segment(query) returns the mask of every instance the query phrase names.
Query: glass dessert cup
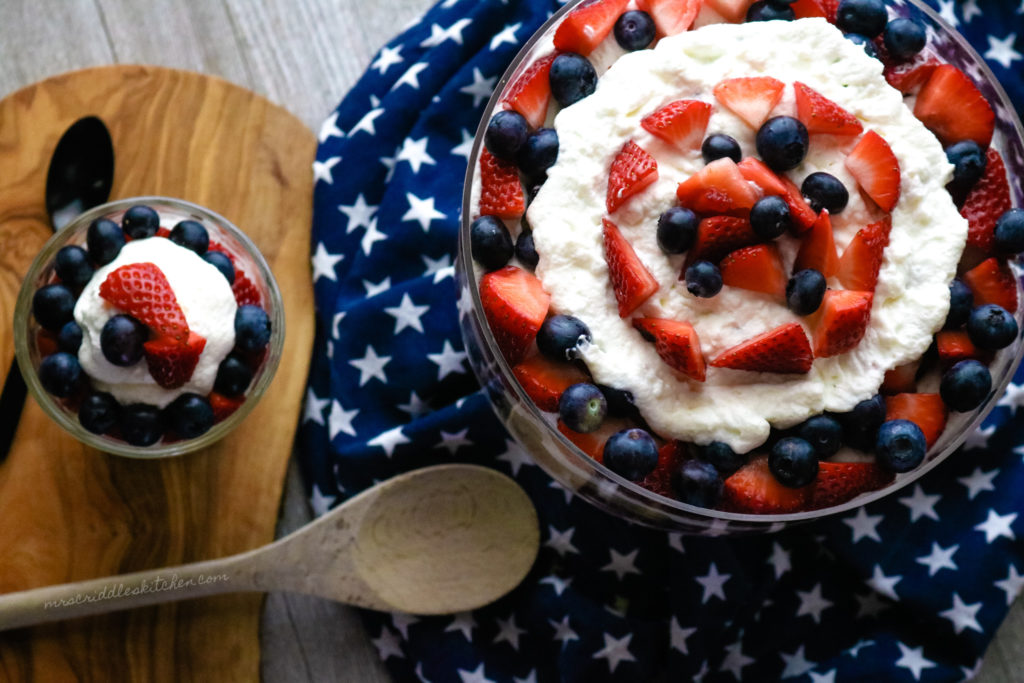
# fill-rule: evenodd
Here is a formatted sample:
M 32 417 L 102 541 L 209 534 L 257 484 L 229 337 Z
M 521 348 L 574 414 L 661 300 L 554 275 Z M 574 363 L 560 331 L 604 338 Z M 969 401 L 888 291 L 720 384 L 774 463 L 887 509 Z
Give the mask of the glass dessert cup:
M 912 471 L 897 475 L 893 483 L 836 506 L 788 514 L 742 514 L 698 507 L 659 495 L 618 475 L 583 452 L 556 428 L 555 414 L 542 412 L 521 387 L 497 344 L 483 312 L 478 284 L 479 273 L 471 254 L 470 227 L 474 214 L 473 186 L 479 165 L 485 128 L 509 87 L 528 68 L 532 51 L 549 42 L 560 21 L 582 0 L 575 0 L 557 13 L 528 41 L 502 77 L 483 114 L 468 165 L 463 200 L 456 272 L 461 298 L 472 306 L 460 320 L 469 360 L 502 422 L 545 471 L 573 492 L 598 507 L 630 521 L 667 530 L 707 535 L 775 531 L 793 523 L 806 522 L 848 511 L 891 494 L 922 476 L 952 455 L 995 406 L 1024 355 L 1024 343 L 1019 334 L 1011 345 L 999 351 L 988 366 L 993 378 L 992 392 L 977 409 L 967 412 L 950 412 L 945 429 L 929 450 L 923 463 Z M 941 59 L 970 74 L 996 112 L 994 147 L 1002 153 L 1009 179 L 1013 206 L 1024 205 L 1024 188 L 1013 179 L 1024 177 L 1024 129 L 1008 98 L 982 59 L 961 36 L 945 25 L 935 12 L 917 0 L 907 0 L 906 4 L 890 8 L 890 14 L 913 18 L 925 24 L 929 37 L 928 47 Z M 1011 260 L 1020 294 L 1021 277 L 1017 259 Z M 1024 318 L 1019 304 L 1014 316 L 1020 328 L 1024 329 Z
M 66 431 L 84 444 L 109 453 L 134 458 L 158 458 L 179 455 L 201 449 L 221 439 L 239 425 L 256 405 L 271 383 L 282 352 L 284 340 L 284 308 L 279 288 L 264 258 L 249 237 L 225 218 L 203 207 L 176 198 L 145 196 L 119 200 L 96 207 L 82 214 L 50 238 L 31 264 L 16 301 L 14 320 L 15 351 L 18 364 L 30 393 L 46 414 Z M 97 218 L 109 218 L 119 225 L 124 214 L 130 207 L 141 204 L 154 208 L 160 216 L 162 226 L 169 227 L 184 219 L 196 220 L 207 229 L 211 243 L 216 242 L 245 273 L 255 286 L 271 324 L 271 334 L 262 359 L 237 409 L 198 437 L 175 440 L 160 440 L 149 446 L 135 446 L 107 434 L 94 434 L 83 427 L 69 401 L 48 393 L 40 381 L 38 369 L 43 357 L 38 341 L 42 328 L 32 315 L 32 299 L 37 289 L 56 279 L 54 264 L 56 253 L 67 244 L 85 246 L 88 227 Z

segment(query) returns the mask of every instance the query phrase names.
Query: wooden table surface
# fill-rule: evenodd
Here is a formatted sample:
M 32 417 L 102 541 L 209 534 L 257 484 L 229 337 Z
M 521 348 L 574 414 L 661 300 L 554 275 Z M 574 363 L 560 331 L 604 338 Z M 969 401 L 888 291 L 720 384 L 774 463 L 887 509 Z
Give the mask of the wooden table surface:
M 0 11 L 0 96 L 48 76 L 88 66 L 117 63 L 153 64 L 193 70 L 222 77 L 250 89 L 289 109 L 314 130 L 362 73 L 375 52 L 401 27 L 424 11 L 434 0 L 1 0 Z M 369 683 L 389 680 L 354 611 L 330 602 L 302 596 L 271 594 L 267 598 L 262 629 L 263 649 L 262 674 L 265 681 L 327 681 Z M 1024 678 L 1024 609 L 1018 601 L 990 649 L 978 680 L 987 683 L 1021 682 Z M 279 525 L 280 535 L 303 524 L 311 516 L 292 462 Z

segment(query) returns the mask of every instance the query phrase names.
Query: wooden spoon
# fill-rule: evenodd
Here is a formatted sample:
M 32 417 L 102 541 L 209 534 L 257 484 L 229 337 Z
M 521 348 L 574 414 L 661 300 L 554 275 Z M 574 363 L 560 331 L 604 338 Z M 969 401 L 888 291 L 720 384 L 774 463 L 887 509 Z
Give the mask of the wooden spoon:
M 512 479 L 491 469 L 469 465 L 439 465 L 409 472 L 374 486 L 297 531 L 269 545 L 245 553 L 207 561 L 0 595 L 0 630 L 221 593 L 247 591 L 288 591 L 314 595 L 365 608 L 421 614 L 442 614 L 469 610 L 492 602 L 516 587 L 532 566 L 540 543 L 536 512 L 528 497 Z

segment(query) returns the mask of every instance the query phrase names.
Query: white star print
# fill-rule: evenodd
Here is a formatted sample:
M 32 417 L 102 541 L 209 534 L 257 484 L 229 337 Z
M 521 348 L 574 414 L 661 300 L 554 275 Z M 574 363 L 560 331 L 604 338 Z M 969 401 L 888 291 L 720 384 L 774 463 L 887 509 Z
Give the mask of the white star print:
M 486 678 L 484 670 L 484 665 L 482 662 L 475 670 L 471 671 L 456 669 L 461 679 L 461 683 L 496 683 L 492 679 Z
M 471 153 L 474 140 L 474 136 L 470 134 L 468 130 L 462 128 L 461 133 L 462 140 L 460 144 L 452 148 L 451 154 L 465 157 L 468 161 Z
M 405 404 L 400 404 L 395 406 L 404 412 L 408 413 L 413 418 L 418 417 L 429 411 L 429 405 L 418 396 L 415 391 L 411 391 L 409 402 Z
M 723 600 L 726 599 L 723 586 L 730 578 L 731 574 L 720 574 L 715 563 L 711 562 L 708 574 L 701 577 L 695 577 L 695 580 L 703 587 L 702 604 L 706 604 L 711 598 L 716 596 Z
M 496 458 L 509 463 L 513 476 L 517 476 L 521 466 L 526 465 L 534 465 L 533 461 L 524 449 L 514 439 L 506 439 L 506 446 L 505 451 Z
M 519 639 L 521 635 L 527 632 L 525 629 L 518 628 L 515 623 L 515 617 L 513 613 L 508 620 L 497 619 L 497 623 L 499 628 L 499 632 L 493 641 L 494 645 L 503 642 L 507 642 L 511 645 L 513 649 L 518 651 L 519 645 Z
M 346 215 L 347 219 L 346 233 L 350 233 L 361 227 L 369 227 L 371 220 L 379 207 L 369 205 L 365 200 L 364 195 L 360 193 L 352 205 L 339 205 L 337 210 Z
M 700 668 L 693 678 L 693 683 L 703 683 L 703 679 L 709 672 L 709 668 L 708 661 L 704 660 L 702 663 Z
M 435 260 L 425 255 L 420 255 L 426 267 L 423 276 L 425 277 L 434 276 L 433 284 L 436 284 L 446 278 L 454 275 L 454 269 L 451 264 L 449 255 L 445 254 L 439 259 Z
M 399 306 L 395 307 L 387 307 L 383 309 L 386 313 L 395 318 L 395 325 L 393 334 L 397 335 L 406 328 L 410 328 L 420 333 L 424 333 L 424 329 L 420 318 L 431 308 L 427 305 L 415 305 L 408 293 L 404 293 Z
M 437 23 L 431 25 L 431 35 L 420 43 L 420 47 L 435 47 L 447 40 L 451 40 L 459 45 L 463 44 L 462 30 L 472 23 L 470 19 L 466 18 L 462 18 L 446 29 L 442 29 Z
M 954 28 L 958 26 L 959 22 L 954 11 L 954 0 L 937 0 L 939 7 L 939 13 L 941 18 Z
M 328 430 L 330 440 L 333 440 L 337 435 L 342 432 L 351 436 L 356 436 L 356 432 L 352 426 L 352 422 L 359 412 L 357 408 L 350 411 L 344 410 L 341 404 L 336 400 L 331 400 L 331 409 L 328 418 Z
M 668 536 L 668 540 L 669 546 L 680 553 L 685 553 L 685 549 L 682 542 L 682 533 L 670 533 Z
M 987 521 L 978 524 L 973 529 L 985 532 L 987 543 L 991 543 L 999 537 L 1005 537 L 1012 540 L 1015 540 L 1015 533 L 1011 530 L 1011 525 L 1017 517 L 1018 513 L 1012 513 L 1005 515 L 998 515 L 993 509 L 989 509 Z
M 388 236 L 377 229 L 377 220 L 375 216 L 370 222 L 365 233 L 361 239 L 361 246 L 365 255 L 369 255 L 375 243 L 386 240 Z
M 962 10 L 965 22 L 970 22 L 974 16 L 980 15 L 982 11 L 978 7 L 975 0 L 966 0 Z
M 427 152 L 428 137 L 424 136 L 418 140 L 414 140 L 410 137 L 403 140 L 402 146 L 396 157 L 396 162 L 407 161 L 412 169 L 414 173 L 418 173 L 420 169 L 423 165 L 436 165 L 435 161 Z
M 768 563 L 772 565 L 776 579 L 779 579 L 787 571 L 791 568 L 791 564 L 790 553 L 782 548 L 778 542 L 774 542 L 772 554 L 768 559 Z
M 781 679 L 799 677 L 813 669 L 817 664 L 807 660 L 804 654 L 805 646 L 801 645 L 794 653 L 790 654 L 779 652 L 780 655 L 785 663 L 785 668 L 781 675 Z
M 389 183 L 393 176 L 395 168 L 395 156 L 390 157 L 380 157 L 379 160 L 382 165 L 384 165 L 387 170 L 385 177 L 385 183 Z M 397 155 L 397 147 L 395 152 Z
M 313 511 L 316 516 L 321 516 L 329 510 L 336 497 L 332 496 L 324 495 L 319 486 L 314 483 L 310 502 Z
M 441 381 L 448 375 L 452 373 L 463 373 L 466 371 L 463 364 L 467 356 L 466 351 L 455 351 L 452 347 L 450 341 L 445 339 L 442 352 L 433 354 L 427 354 L 427 358 L 432 362 L 438 365 L 438 375 L 437 380 Z
M 977 659 L 973 668 L 969 668 L 962 666 L 960 668 L 964 676 L 963 681 L 965 682 L 974 680 L 979 676 L 983 662 L 981 658 Z
M 514 683 L 537 683 L 536 674 L 536 670 L 531 670 L 527 677 L 523 678 L 514 677 L 513 680 Z
M 420 85 L 418 79 L 419 74 L 427 68 L 429 64 L 422 62 L 418 62 L 410 67 L 395 83 L 392 87 L 391 92 L 404 85 L 408 85 L 415 89 L 419 89 Z
M 1024 57 L 1013 47 L 1017 37 L 1017 33 L 1011 33 L 1005 38 L 1001 40 L 991 35 L 987 36 L 989 44 L 989 48 L 984 54 L 984 58 L 997 62 L 1003 67 L 1009 69 L 1015 60 L 1020 60 Z
M 579 550 L 572 544 L 572 537 L 576 528 L 571 527 L 565 531 L 557 531 L 554 526 L 549 526 L 549 539 L 545 542 L 545 546 L 550 547 L 558 553 L 560 557 L 564 557 L 569 553 L 579 554 Z
M 847 649 L 845 652 L 849 654 L 851 657 L 856 658 L 859 654 L 860 650 L 864 649 L 866 647 L 873 645 L 873 641 L 859 640 L 855 645 Z
M 481 102 L 489 98 L 492 93 L 498 77 L 485 78 L 478 68 L 474 67 L 473 72 L 473 83 L 464 86 L 458 90 L 473 97 L 473 107 L 478 107 Z
M 1016 567 L 1012 563 L 1008 565 L 1008 573 L 1006 579 L 994 582 L 994 585 L 1006 593 L 1006 603 L 1009 607 L 1024 588 L 1024 576 L 1018 574 Z
M 720 671 L 727 671 L 731 673 L 737 681 L 742 681 L 741 670 L 746 666 L 754 663 L 756 660 L 743 654 L 741 648 L 741 643 L 737 642 L 725 648 L 726 654 L 719 668 Z
M 419 222 L 424 232 L 428 232 L 432 220 L 446 218 L 446 214 L 440 212 L 435 209 L 435 197 L 429 197 L 425 199 L 420 198 L 410 192 L 406 192 L 406 198 L 410 207 L 406 213 L 402 216 L 402 221 L 409 221 L 414 220 Z
M 392 457 L 393 453 L 397 446 L 411 442 L 409 438 L 405 436 L 402 431 L 402 427 L 399 426 L 384 432 L 367 442 L 369 446 L 381 446 L 388 458 Z
M 472 446 L 474 443 L 465 437 L 468 433 L 468 427 L 458 432 L 450 433 L 441 430 L 441 444 L 450 454 L 454 455 L 460 447 L 467 446 Z
M 332 336 L 336 339 L 340 337 L 340 331 L 338 326 L 342 319 L 345 317 L 346 313 L 344 312 L 339 312 L 334 314 L 332 318 L 332 323 L 331 327 L 332 331 Z
M 999 471 L 995 469 L 988 472 L 982 472 L 980 468 L 976 468 L 972 474 L 966 477 L 961 477 L 956 480 L 968 488 L 968 499 L 973 500 L 980 492 L 991 490 L 995 490 L 993 483 L 994 478 L 998 475 Z
M 1007 387 L 1005 392 L 999 399 L 997 403 L 997 407 L 1005 407 L 1010 409 L 1011 414 L 1015 414 L 1018 408 L 1024 404 L 1024 384 L 1016 384 L 1011 382 Z
M 517 23 L 513 25 L 506 25 L 503 30 L 496 34 L 491 40 L 488 48 L 493 51 L 503 43 L 508 43 L 513 45 L 517 45 L 519 41 L 514 34 L 521 28 L 522 23 Z
M 957 592 L 953 592 L 953 604 L 951 608 L 938 614 L 951 622 L 956 634 L 960 634 L 964 629 L 971 629 L 981 633 L 982 629 L 976 618 L 976 614 L 982 608 L 982 603 L 980 602 L 969 605 L 965 604 L 961 599 Z
M 964 450 L 982 449 L 987 448 L 989 438 L 995 433 L 995 425 L 990 425 L 987 427 L 980 427 L 968 435 L 964 442 L 963 447 Z
M 873 617 L 879 614 L 887 608 L 889 604 L 884 601 L 875 592 L 871 592 L 865 595 L 855 595 L 858 605 L 857 618 L 868 617 Z
M 404 60 L 400 55 L 402 45 L 399 45 L 394 48 L 387 47 L 383 47 L 375 60 L 370 66 L 371 69 L 375 69 L 383 76 L 390 67 L 390 66 L 402 63 Z
M 336 265 L 344 259 L 343 255 L 339 254 L 335 256 L 327 252 L 326 248 L 323 242 L 319 242 L 312 258 L 313 278 L 314 283 L 319 277 L 325 277 L 331 280 L 337 281 L 335 270 Z
M 550 584 L 555 592 L 557 596 L 561 596 L 563 592 L 572 582 L 572 578 L 564 579 L 555 575 L 550 575 L 539 581 L 540 584 Z
M 386 364 L 391 360 L 391 356 L 378 356 L 372 346 L 367 345 L 364 358 L 352 360 L 348 363 L 360 371 L 360 377 L 359 386 L 361 387 L 374 377 L 387 384 L 387 379 L 383 369 Z
M 445 628 L 445 632 L 459 631 L 463 634 L 467 641 L 472 642 L 472 630 L 476 627 L 476 623 L 471 612 L 462 612 L 454 615 L 452 623 Z
M 856 543 L 864 538 L 869 538 L 876 541 L 881 542 L 881 538 L 877 531 L 877 526 L 883 519 L 883 515 L 868 515 L 865 508 L 859 508 L 855 516 L 844 518 L 842 521 L 852 529 L 852 542 Z
M 923 657 L 923 648 L 909 648 L 901 642 L 896 643 L 902 653 L 900 659 L 896 661 L 896 666 L 902 667 L 910 670 L 915 680 L 920 680 L 921 673 L 924 669 L 934 667 L 934 663 Z
M 329 157 L 324 161 L 313 161 L 314 184 L 321 179 L 328 184 L 333 184 L 333 179 L 332 170 L 334 166 L 338 164 L 341 160 L 341 156 Z
M 363 280 L 363 285 L 366 292 L 366 297 L 371 298 L 388 290 L 392 287 L 390 277 L 388 276 L 378 283 L 373 283 L 368 280 Z
M 682 628 L 675 616 L 673 616 L 670 622 L 670 630 L 671 648 L 675 649 L 686 655 L 688 654 L 687 639 L 696 632 L 697 628 Z
M 563 486 L 553 479 L 549 484 L 549 487 L 556 490 L 561 492 L 564 495 L 566 504 L 568 505 L 572 498 L 573 492 L 567 488 Z
M 382 625 L 381 634 L 378 638 L 371 641 L 377 649 L 381 661 L 386 661 L 389 657 L 394 656 L 400 658 L 404 658 L 397 635 L 385 626 Z
M 418 618 L 408 614 L 397 612 L 391 613 L 393 626 L 401 635 L 404 639 L 408 640 L 408 630 L 409 626 L 419 621 Z
M 473 310 L 473 302 L 471 294 L 468 287 L 463 287 L 457 302 L 457 306 L 460 322 L 462 318 Z
M 936 503 L 941 499 L 941 495 L 927 495 L 919 484 L 915 484 L 914 490 L 912 496 L 899 498 L 899 502 L 908 508 L 910 516 L 911 522 L 915 522 L 922 517 L 928 517 L 938 521 L 939 517 L 934 508 Z
M 814 585 L 811 591 L 796 591 L 800 602 L 796 616 L 809 615 L 816 623 L 820 623 L 821 613 L 833 605 L 834 603 L 824 598 L 821 592 L 821 583 Z
M 460 1 L 458 0 L 444 0 L 439 7 L 444 8 L 451 8 Z
M 822 674 L 819 674 L 812 671 L 809 674 L 811 678 L 811 683 L 835 683 L 836 668 Z
M 917 562 L 926 566 L 929 568 L 929 576 L 933 576 L 944 567 L 955 571 L 959 569 L 956 564 L 952 561 L 952 557 L 959 547 L 957 544 L 944 549 L 937 543 L 933 542 L 930 554 L 916 559 Z
M 609 548 L 611 560 L 608 564 L 601 568 L 601 571 L 609 571 L 614 572 L 618 580 L 622 580 L 627 575 L 633 573 L 640 574 L 635 565 L 635 560 L 638 554 L 639 550 L 635 549 L 630 553 L 624 555 L 617 552 L 616 550 Z
M 633 634 L 629 634 L 621 639 L 617 639 L 606 633 L 603 634 L 604 642 L 604 647 L 593 655 L 594 659 L 606 659 L 611 673 L 613 673 L 621 662 L 631 662 L 636 660 L 628 648 Z
M 303 423 L 311 421 L 324 426 L 323 410 L 331 402 L 327 399 L 320 399 L 316 396 L 311 388 L 307 388 L 303 418 Z
M 324 143 L 329 137 L 344 137 L 344 133 L 337 127 L 338 112 L 334 111 L 322 124 L 318 136 L 319 143 Z
M 887 597 L 893 600 L 899 600 L 895 590 L 895 586 L 903 577 L 899 575 L 886 576 L 882 571 L 880 565 L 875 564 L 872 577 L 865 582 L 878 593 Z
M 1018 14 L 1024 14 L 1024 0 L 1022 0 L 1021 4 L 1017 11 Z
M 569 618 L 566 614 L 560 623 L 553 620 L 548 620 L 549 624 L 555 629 L 555 633 L 552 639 L 561 641 L 563 650 L 571 640 L 579 640 L 579 635 L 570 627 Z

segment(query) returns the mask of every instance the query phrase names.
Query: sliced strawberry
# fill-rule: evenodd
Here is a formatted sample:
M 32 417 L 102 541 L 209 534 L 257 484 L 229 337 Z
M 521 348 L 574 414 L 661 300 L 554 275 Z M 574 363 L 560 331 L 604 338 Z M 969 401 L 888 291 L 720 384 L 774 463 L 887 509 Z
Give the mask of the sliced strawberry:
M 794 89 L 797 111 L 797 117 L 805 126 L 810 134 L 817 133 L 839 135 L 857 135 L 862 132 L 863 126 L 856 118 L 838 105 L 803 83 L 795 82 Z
M 823 210 L 810 230 L 803 234 L 801 245 L 796 257 L 793 268 L 794 272 L 805 269 L 813 269 L 818 271 L 827 278 L 834 276 L 839 268 L 839 258 L 836 250 L 830 216 L 827 210 Z
M 818 214 L 811 208 L 804 198 L 799 188 L 785 176 L 778 176 L 759 160 L 752 157 L 747 157 L 738 164 L 741 173 L 745 179 L 761 188 L 765 195 L 783 196 L 790 210 L 796 232 L 800 233 L 811 227 L 817 219 Z
M 743 22 L 747 12 L 754 0 L 704 0 L 704 5 L 708 6 L 725 19 L 730 22 L 736 23 Z
M 867 291 L 827 290 L 821 308 L 821 315 L 813 336 L 814 356 L 818 358 L 835 356 L 853 349 L 861 340 L 866 330 L 870 317 L 873 294 Z
M 832 23 L 836 23 L 837 19 L 838 9 L 841 0 L 819 0 L 819 3 L 824 11 L 828 20 Z
M 524 360 L 513 367 L 513 373 L 526 393 L 541 410 L 549 412 L 557 412 L 560 395 L 570 386 L 577 383 L 587 381 L 585 375 L 575 366 L 569 363 L 558 363 L 538 354 Z
M 702 0 L 636 0 L 637 8 L 648 13 L 654 21 L 658 36 L 673 35 L 687 31 L 692 25 L 702 6 Z
M 600 463 L 603 462 L 603 451 L 605 443 L 609 437 L 628 426 L 624 420 L 616 419 L 606 419 L 598 429 L 589 433 L 582 433 L 572 430 L 559 419 L 556 424 L 557 429 L 571 441 L 578 448 L 590 457 Z
M 987 160 L 984 175 L 967 194 L 960 212 L 962 216 L 968 220 L 969 228 L 967 244 L 980 250 L 988 256 L 994 252 L 994 233 L 996 223 L 1002 214 L 1012 208 L 1012 204 L 1006 170 L 1001 155 L 990 147 L 987 151 Z
M 884 219 L 860 229 L 847 246 L 839 260 L 837 275 L 844 287 L 851 290 L 873 292 L 877 283 L 878 276 L 888 242 L 891 229 L 891 218 L 887 215 Z
M 736 512 L 758 514 L 780 514 L 796 512 L 807 508 L 814 485 L 795 489 L 786 487 L 779 483 L 769 469 L 767 456 L 756 456 L 737 471 L 725 479 L 721 504 L 724 509 Z
M 829 19 L 827 13 L 818 0 L 798 0 L 790 5 L 796 19 L 817 17 Z
M 170 337 L 163 337 L 144 342 L 144 355 L 150 374 L 159 386 L 168 389 L 179 388 L 189 381 L 198 363 L 199 359 L 207 340 L 194 332 L 189 332 L 187 343 L 182 343 Z
M 916 378 L 920 363 L 915 361 L 898 366 L 887 371 L 884 377 L 880 393 L 887 394 L 912 393 L 916 388 Z
M 782 98 L 785 83 L 771 77 L 744 77 L 724 80 L 718 83 L 713 90 L 716 99 L 753 128 L 758 129 Z
M 509 87 L 505 95 L 504 100 L 510 108 L 521 114 L 533 128 L 541 127 L 545 122 L 551 97 L 549 74 L 551 65 L 557 54 L 550 54 L 533 62 Z
M 941 64 L 935 68 L 918 95 L 913 114 L 919 119 L 947 145 L 964 140 L 973 140 L 983 147 L 988 147 L 993 136 L 995 115 L 991 106 L 970 78 L 959 69 L 951 64 Z
M 161 269 L 151 262 L 140 262 L 121 266 L 108 274 L 99 289 L 99 296 L 117 308 L 133 316 L 156 333 L 158 338 L 167 337 L 184 344 L 189 338 L 189 327 L 169 282 Z
M 565 16 L 554 35 L 554 45 L 558 50 L 588 55 L 608 36 L 618 18 L 623 12 L 629 0 L 592 0 L 582 3 Z
M 610 279 L 617 302 L 620 317 L 625 318 L 658 290 L 659 284 L 639 259 L 629 242 L 624 238 L 616 225 L 607 219 L 603 219 L 603 236 L 606 260 L 608 265 Z
M 942 330 L 935 335 L 936 348 L 942 368 L 947 369 L 960 361 L 969 359 L 980 360 L 984 362 L 988 362 L 988 354 L 978 349 L 971 341 L 967 332 L 962 330 Z
M 759 198 L 758 192 L 746 179 L 735 162 L 731 158 L 725 157 L 713 161 L 678 185 L 676 195 L 681 204 L 699 213 L 723 213 L 736 211 L 746 214 Z
M 623 147 L 613 161 L 610 168 L 606 200 L 607 211 L 611 213 L 621 206 L 628 198 L 638 193 L 657 180 L 658 176 L 657 163 L 647 152 L 630 140 Z
M 964 274 L 962 278 L 974 294 L 974 305 L 995 304 L 1001 306 L 1012 314 L 1016 312 L 1018 303 L 1017 284 L 1012 272 L 1004 260 L 992 256 Z
M 645 130 L 684 151 L 697 149 L 702 143 L 713 107 L 708 103 L 696 100 L 678 100 L 670 103 L 656 110 L 642 119 L 641 125 Z
M 480 215 L 492 215 L 501 218 L 513 219 L 521 217 L 525 211 L 525 198 L 515 164 L 496 158 L 485 147 L 480 154 L 480 167 L 481 189 L 479 204 Z
M 810 206 L 804 198 L 800 189 L 796 184 L 787 177 L 781 175 L 780 180 L 785 186 L 787 191 L 784 197 L 790 210 L 791 216 L 794 222 L 794 229 L 799 234 L 812 227 L 817 220 L 818 214 Z
M 807 336 L 800 323 L 788 323 L 725 350 L 710 362 L 711 366 L 759 372 L 766 372 L 786 374 L 803 374 L 809 372 L 813 363 L 813 357 Z
M 658 462 L 655 468 L 643 479 L 637 482 L 640 486 L 660 495 L 670 498 L 675 498 L 672 483 L 673 474 L 677 469 L 682 461 L 684 445 L 677 441 L 669 441 L 660 447 L 658 453 Z
M 667 365 L 697 381 L 703 382 L 706 377 L 706 364 L 702 354 L 699 339 L 693 327 L 688 322 L 654 318 L 634 318 L 632 324 L 649 341 L 653 341 L 658 355 Z
M 540 280 L 530 273 L 514 266 L 506 266 L 498 270 L 486 273 L 481 279 L 479 284 L 481 304 L 494 337 L 509 363 L 514 364 L 520 362 L 533 341 L 547 314 L 551 296 L 544 290 Z
M 883 71 L 885 78 L 890 85 L 905 94 L 914 92 L 928 81 L 936 68 L 943 63 L 933 55 L 921 52 L 912 61 L 902 63 L 886 65 Z
M 232 285 L 232 289 L 236 302 L 238 306 L 249 305 L 261 305 L 261 296 L 256 286 L 247 276 L 243 271 L 236 269 L 235 280 Z
M 213 390 L 207 397 L 213 410 L 214 416 L 214 422 L 221 422 L 235 412 L 244 402 L 245 398 L 241 396 L 237 397 L 228 397 Z
M 899 164 L 888 143 L 874 131 L 868 131 L 860 140 L 845 160 L 845 165 L 861 187 L 881 209 L 887 212 L 892 211 L 899 199 L 901 183 Z
M 718 262 L 723 256 L 736 249 L 757 243 L 761 240 L 754 232 L 748 220 L 744 218 L 725 216 L 713 216 L 704 219 L 699 223 L 696 239 L 688 254 L 688 261 L 707 260 Z
M 895 475 L 884 470 L 873 462 L 820 462 L 817 478 L 813 486 L 809 508 L 820 509 L 845 503 L 863 493 L 880 489 L 893 481 Z
M 775 296 L 781 299 L 785 297 L 787 279 L 777 247 L 768 243 L 741 248 L 726 255 L 720 263 L 721 276 L 724 284 Z
M 945 427 L 947 418 L 947 409 L 939 394 L 931 393 L 903 393 L 886 397 L 886 420 L 902 419 L 911 421 L 920 427 L 926 439 L 929 448 L 935 443 Z
M 169 238 L 171 230 L 163 226 L 160 226 L 154 235 L 158 237 Z

